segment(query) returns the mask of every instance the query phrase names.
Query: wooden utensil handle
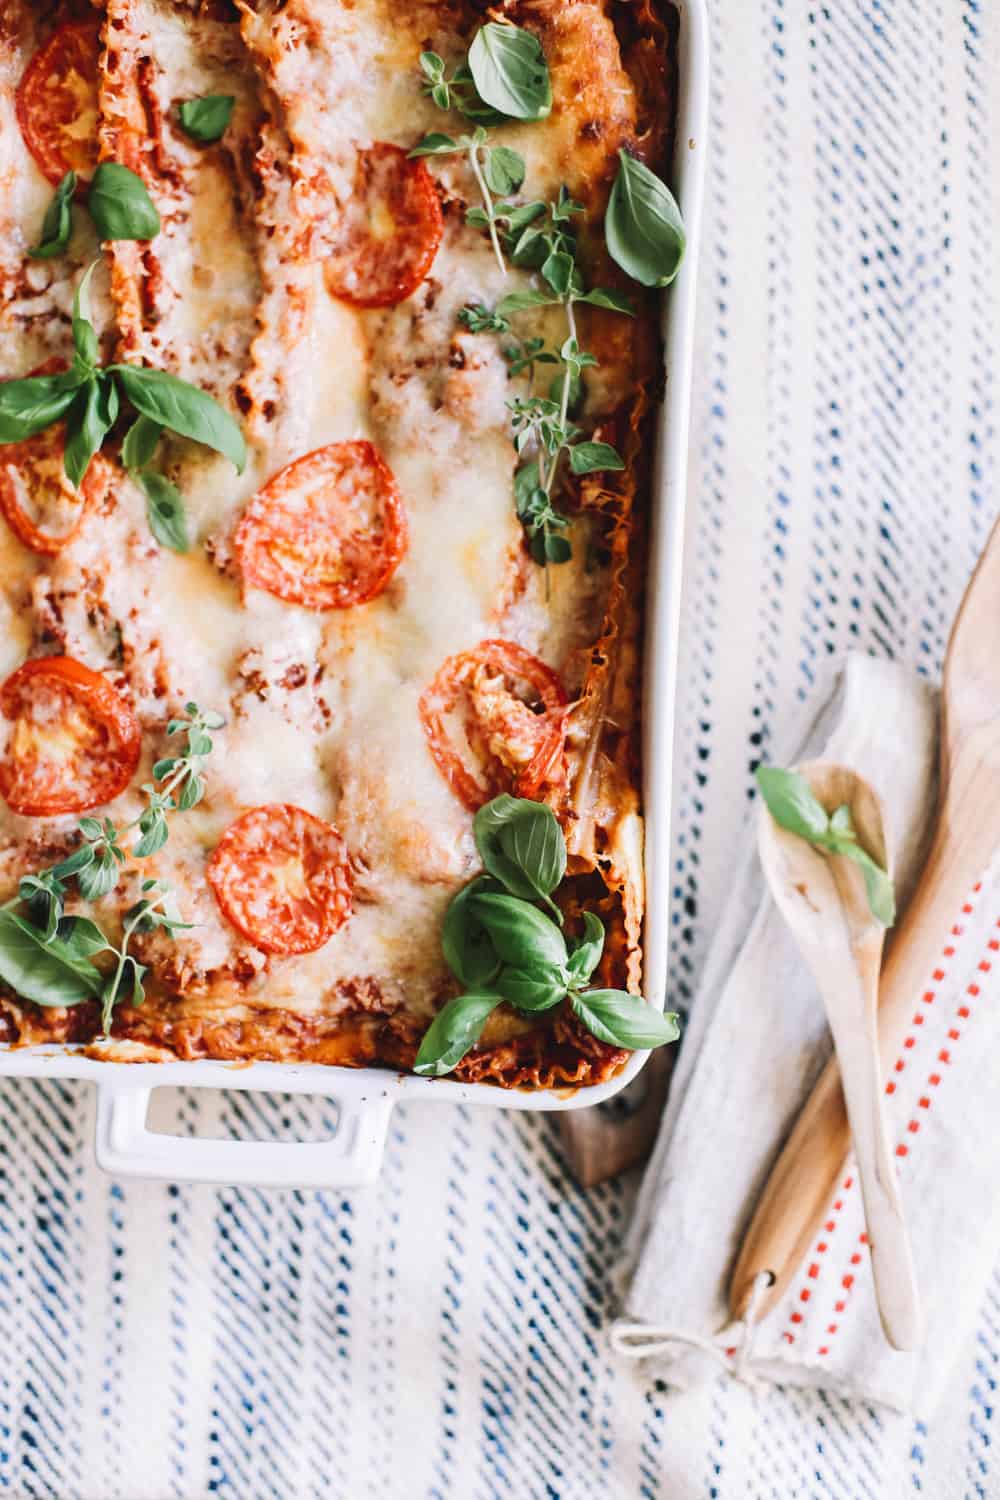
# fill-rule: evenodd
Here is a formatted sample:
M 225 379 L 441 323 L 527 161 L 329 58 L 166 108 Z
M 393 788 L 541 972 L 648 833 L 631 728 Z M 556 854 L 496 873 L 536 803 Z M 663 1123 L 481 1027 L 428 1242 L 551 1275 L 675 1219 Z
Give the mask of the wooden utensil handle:
M 783 1295 L 819 1231 L 850 1150 L 850 1136 L 840 1078 L 834 1059 L 821 1075 L 774 1166 L 748 1227 L 730 1282 L 730 1310 L 735 1319 L 744 1314 L 756 1276 L 767 1270 L 776 1278 L 762 1300 L 760 1316 L 765 1316 Z M 889 1077 L 920 999 L 921 991 L 938 958 L 949 928 L 963 900 L 992 857 L 992 837 L 981 815 L 983 795 L 996 795 L 998 774 L 984 744 L 974 747 L 975 764 L 965 766 L 964 791 L 958 804 L 949 798 L 942 807 L 935 840 L 920 883 L 891 946 L 881 978 L 879 1000 L 879 1039 L 883 1071 Z M 994 737 L 993 751 L 1000 750 L 1000 732 Z

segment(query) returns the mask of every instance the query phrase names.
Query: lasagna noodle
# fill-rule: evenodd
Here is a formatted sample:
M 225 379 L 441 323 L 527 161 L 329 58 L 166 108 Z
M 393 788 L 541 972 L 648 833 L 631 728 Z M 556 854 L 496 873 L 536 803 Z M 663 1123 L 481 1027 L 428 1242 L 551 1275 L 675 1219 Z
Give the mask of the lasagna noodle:
M 379 140 L 407 147 L 443 120 L 420 86 L 418 55 L 427 45 L 453 59 L 484 18 L 478 5 L 424 1 L 402 10 L 384 0 L 238 0 L 235 8 L 148 0 L 105 0 L 100 78 L 100 155 L 138 170 L 160 208 L 164 232 L 150 245 L 107 245 L 118 355 L 164 367 L 206 386 L 245 417 L 252 458 L 242 480 L 215 457 L 172 450 L 170 473 L 183 483 L 201 545 L 181 559 L 149 546 L 133 487 L 122 477 L 114 488 L 109 533 L 128 563 L 125 582 L 102 590 L 109 629 L 126 643 L 120 660 L 83 625 L 63 645 L 126 683 L 147 729 L 149 758 L 164 753 L 163 720 L 192 694 L 231 716 L 224 755 L 209 764 L 206 804 L 173 821 L 170 842 L 148 869 L 172 879 L 194 933 L 139 941 L 153 978 L 144 1008 L 119 1008 L 114 1035 L 142 1053 L 411 1065 L 427 1020 L 452 990 L 437 947 L 441 919 L 452 894 L 477 868 L 469 821 L 423 747 L 416 701 L 447 656 L 498 635 L 522 645 L 558 670 L 571 700 L 565 776 L 547 790 L 571 853 L 566 912 L 597 909 L 609 932 L 600 982 L 639 987 L 642 892 L 637 726 L 649 410 L 658 379 L 654 300 L 642 298 L 637 319 L 579 308 L 581 344 L 597 354 L 580 423 L 625 453 L 625 473 L 585 478 L 574 491 L 574 561 L 551 571 L 551 600 L 542 571 L 527 559 L 511 500 L 514 460 L 505 401 L 512 390 L 498 343 L 464 332 L 456 312 L 528 283 L 526 272 L 501 279 L 484 236 L 463 221 L 476 189 L 461 157 L 434 164 L 444 207 L 444 239 L 425 282 L 399 306 L 363 311 L 333 301 L 323 286 L 322 263 L 351 197 L 356 152 Z M 502 137 L 527 158 L 530 196 L 551 196 L 562 182 L 584 205 L 579 251 L 591 284 L 622 285 L 599 230 L 622 144 L 663 168 L 671 106 L 665 23 L 654 5 L 514 0 L 495 11 L 538 32 L 551 69 L 555 106 L 545 123 L 506 126 Z M 252 491 L 288 461 L 323 444 L 364 435 L 377 444 L 405 496 L 411 543 L 396 581 L 371 604 L 318 617 L 238 585 L 232 559 L 232 531 Z M 226 926 L 205 887 L 205 860 L 224 828 L 241 810 L 279 795 L 337 823 L 355 862 L 355 915 L 321 952 L 269 961 Z M 611 1075 L 628 1055 L 593 1040 L 567 1012 L 542 1024 L 500 1011 L 457 1076 L 515 1086 L 579 1086 Z M 237 94 L 233 126 L 220 146 L 193 148 L 171 122 L 177 99 L 210 91 Z M 85 1041 L 99 1029 L 94 1008 L 41 1012 L 12 998 L 6 1008 L 9 1039 Z M 5 818 L 0 869 L 11 879 L 72 845 L 72 819 L 45 819 L 43 837 Z M 95 539 L 84 537 L 53 563 L 19 559 L 72 599 L 72 569 L 88 566 Z M 111 926 L 134 895 L 127 884 L 95 913 Z M 131 792 L 108 810 L 125 818 L 140 804 Z M 198 217 L 199 200 L 225 205 L 221 217 Z

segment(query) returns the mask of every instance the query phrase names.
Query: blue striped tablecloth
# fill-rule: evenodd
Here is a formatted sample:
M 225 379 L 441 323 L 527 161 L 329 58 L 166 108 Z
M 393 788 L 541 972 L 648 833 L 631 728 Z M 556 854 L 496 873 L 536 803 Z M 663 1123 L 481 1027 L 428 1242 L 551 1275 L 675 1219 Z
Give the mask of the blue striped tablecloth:
M 815 1394 L 778 1392 L 760 1403 L 732 1382 L 676 1395 L 608 1357 L 601 1324 L 634 1185 L 620 1181 L 584 1195 L 570 1184 L 549 1122 L 448 1106 L 397 1111 L 379 1190 L 364 1196 L 112 1183 L 92 1165 L 93 1100 L 83 1084 L 0 1083 L 0 1494 L 61 1500 L 196 1500 L 216 1494 L 239 1500 L 689 1500 L 892 1500 L 1000 1496 L 994 1409 L 1000 1358 L 1000 1282 L 993 1282 L 944 1407 L 929 1427 Z M 673 984 L 677 1003 L 689 997 L 722 896 L 760 745 L 785 729 L 825 658 L 857 645 L 937 673 L 955 604 L 997 508 L 995 411 L 1000 20 L 984 0 L 716 0 L 714 22 L 713 144 L 702 267 L 678 745 Z M 184 1094 L 164 1103 L 175 1127 L 271 1137 L 321 1130 L 330 1107 L 317 1101 Z

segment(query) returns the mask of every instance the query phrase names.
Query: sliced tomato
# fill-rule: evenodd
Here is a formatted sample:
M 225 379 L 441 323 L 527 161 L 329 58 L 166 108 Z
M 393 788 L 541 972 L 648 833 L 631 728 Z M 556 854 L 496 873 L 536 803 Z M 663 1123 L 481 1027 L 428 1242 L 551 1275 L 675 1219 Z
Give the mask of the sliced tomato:
M 393 476 L 374 446 L 366 440 L 353 440 L 321 447 L 284 467 L 253 497 L 237 528 L 235 542 L 238 563 L 245 583 L 314 610 L 344 609 L 367 601 L 383 592 L 405 553 L 408 536 L 405 511 Z
M 515 643 L 494 639 L 447 659 L 420 699 L 419 710 L 432 757 L 455 794 L 472 811 L 506 790 L 527 798 L 537 797 L 544 783 L 560 780 L 565 739 L 567 698 L 558 676 L 539 659 Z
M 409 297 L 426 277 L 440 245 L 443 229 L 442 211 L 435 183 L 422 159 L 411 160 L 400 147 L 378 141 L 371 146 L 358 152 L 353 193 L 344 207 L 332 251 L 324 266 L 325 282 L 331 295 L 356 306 L 370 308 L 393 306 Z
M 87 20 L 62 25 L 34 55 L 22 77 L 16 96 L 16 117 L 26 144 L 45 176 L 55 185 L 71 170 L 77 173 L 81 187 L 88 182 L 97 164 L 99 22 Z
M 58 656 L 28 660 L 0 686 L 0 711 L 13 725 L 0 767 L 0 793 L 14 812 L 32 817 L 82 812 L 109 802 L 126 788 L 136 769 L 141 749 L 141 729 L 129 704 L 105 678 L 70 657 Z
M 67 546 L 78 533 L 88 506 L 99 503 L 108 488 L 111 471 L 106 461 L 96 454 L 78 491 L 72 486 L 64 471 L 65 425 L 60 423 L 23 442 L 0 447 L 0 510 L 11 529 L 25 546 L 42 555 L 55 555 Z
M 244 814 L 226 829 L 208 863 L 207 876 L 224 917 L 255 946 L 266 953 L 278 955 L 304 954 L 321 948 L 351 914 L 352 884 L 348 857 L 343 838 L 333 826 L 297 806 L 269 803 Z

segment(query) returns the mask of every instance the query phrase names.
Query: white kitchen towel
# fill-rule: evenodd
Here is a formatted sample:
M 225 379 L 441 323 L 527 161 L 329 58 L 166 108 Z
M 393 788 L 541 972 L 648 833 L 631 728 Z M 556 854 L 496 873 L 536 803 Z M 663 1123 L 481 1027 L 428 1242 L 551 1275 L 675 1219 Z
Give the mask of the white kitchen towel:
M 632 1279 L 613 1341 L 620 1352 L 657 1361 L 670 1381 L 685 1386 L 718 1373 L 720 1356 L 740 1376 L 820 1387 L 927 1414 L 939 1399 L 983 1295 L 1000 1241 L 1000 1203 L 994 1190 L 1000 1151 L 995 1129 L 1000 1086 L 1000 890 L 993 872 L 958 906 L 950 931 L 940 933 L 940 956 L 913 1002 L 912 1023 L 886 1082 L 886 1101 L 927 1326 L 925 1345 L 917 1354 L 896 1353 L 887 1345 L 878 1318 L 856 1175 L 850 1162 L 835 1191 L 822 1230 L 784 1296 L 745 1342 L 743 1325 L 727 1325 L 727 1287 L 734 1256 L 771 1166 L 830 1051 L 820 996 L 766 887 L 749 831 L 727 909 L 708 959 L 657 1145 L 640 1194 L 629 1247 Z M 822 757 L 852 766 L 872 782 L 883 801 L 903 901 L 918 871 L 934 804 L 936 709 L 932 692 L 916 675 L 883 660 L 849 657 L 835 696 L 802 744 L 790 746 L 788 760 Z M 716 1357 L 691 1346 L 691 1340 L 707 1340 Z

